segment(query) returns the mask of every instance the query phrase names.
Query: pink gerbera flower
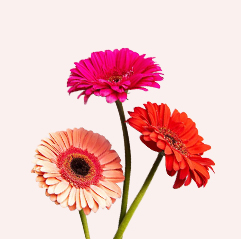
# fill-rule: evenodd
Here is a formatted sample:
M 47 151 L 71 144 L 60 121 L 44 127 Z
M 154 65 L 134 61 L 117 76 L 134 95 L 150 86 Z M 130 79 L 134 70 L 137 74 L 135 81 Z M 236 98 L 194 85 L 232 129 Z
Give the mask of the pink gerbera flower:
M 111 145 L 105 137 L 82 128 L 76 129 L 64 131 L 49 134 L 50 138 L 44 139 L 37 149 L 37 153 L 32 172 L 37 174 L 36 180 L 41 188 L 46 188 L 46 194 L 54 202 L 61 205 L 63 207 L 67 207 L 71 210 L 83 210 L 85 214 L 89 214 L 92 209 L 95 213 L 99 207 L 109 209 L 114 201 L 121 196 L 121 190 L 116 183 L 124 180 L 120 159 L 117 153 L 111 149 Z
M 71 70 L 71 74 L 68 80 L 67 86 L 70 87 L 68 91 L 70 93 L 77 91 L 82 91 L 78 98 L 82 95 L 84 95 L 84 102 L 87 103 L 88 98 L 93 94 L 97 96 L 107 97 L 105 98 L 109 104 L 118 100 L 124 102 L 127 98 L 127 90 L 140 89 L 147 91 L 146 86 L 160 88 L 160 85 L 155 81 L 160 81 L 163 79 L 160 67 L 154 63 L 153 58 L 145 58 L 145 55 L 141 55 L 126 48 L 122 48 L 124 49 L 111 51 L 107 50 L 104 52 L 96 52 L 92 53 L 90 58 L 75 63 L 76 67 Z

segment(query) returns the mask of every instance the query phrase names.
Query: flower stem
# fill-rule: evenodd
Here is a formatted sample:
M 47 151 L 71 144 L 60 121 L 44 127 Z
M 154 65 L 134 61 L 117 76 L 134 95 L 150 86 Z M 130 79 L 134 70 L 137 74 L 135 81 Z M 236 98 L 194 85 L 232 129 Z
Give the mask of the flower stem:
M 125 120 L 125 117 L 123 108 L 122 104 L 119 100 L 115 102 L 118 110 L 121 122 L 123 133 L 124 140 L 125 154 L 125 179 L 123 185 L 123 192 L 121 209 L 119 221 L 119 225 L 120 225 L 123 219 L 126 214 L 128 199 L 129 186 L 130 182 L 131 164 L 131 155 L 129 139 L 127 128 Z
M 84 231 L 85 237 L 86 239 L 90 239 L 89 231 L 87 221 L 86 216 L 83 210 L 83 209 L 79 211 L 80 216 L 81 218 L 82 224 Z
M 164 154 L 163 151 L 158 154 L 157 158 L 150 171 L 141 189 L 133 202 L 121 223 L 113 239 L 118 239 L 122 238 L 122 236 L 126 228 L 134 213 L 142 199 L 148 187 L 151 182 L 154 175 L 161 161 Z

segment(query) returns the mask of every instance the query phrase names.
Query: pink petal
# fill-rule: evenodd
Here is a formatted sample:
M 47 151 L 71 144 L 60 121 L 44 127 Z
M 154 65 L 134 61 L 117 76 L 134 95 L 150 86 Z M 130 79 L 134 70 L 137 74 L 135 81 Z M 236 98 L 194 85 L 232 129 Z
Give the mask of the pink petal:
M 118 98 L 116 94 L 114 93 L 111 94 L 106 97 L 107 104 L 108 103 L 112 103 L 118 100 Z
M 118 94 L 118 98 L 120 102 L 124 102 L 127 98 L 127 93 L 125 92 L 120 93 Z

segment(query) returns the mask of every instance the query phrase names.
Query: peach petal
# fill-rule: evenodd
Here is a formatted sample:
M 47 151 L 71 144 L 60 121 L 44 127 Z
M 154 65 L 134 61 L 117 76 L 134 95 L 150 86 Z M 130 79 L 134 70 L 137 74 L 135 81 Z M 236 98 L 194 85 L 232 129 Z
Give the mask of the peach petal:
M 88 206 L 92 209 L 94 205 L 94 201 L 92 195 L 85 189 L 83 189 L 84 195 L 86 199 Z
M 112 204 L 114 204 L 116 200 L 117 199 L 111 198 L 112 202 Z
M 120 159 L 119 161 L 118 158 L 117 159 L 112 161 L 112 162 L 109 163 L 104 165 L 103 168 L 103 170 L 117 169 L 121 169 L 122 167 L 123 166 L 119 163 Z
M 97 202 L 94 201 L 94 207 L 92 209 L 95 214 L 98 210 L 99 208 L 99 204 L 98 206 Z
M 59 169 L 55 167 L 44 167 L 46 166 L 42 167 L 39 169 L 43 172 L 48 173 L 59 173 Z
M 79 142 L 80 134 L 79 129 L 75 128 L 73 130 L 73 146 L 77 148 L 79 148 Z
M 90 192 L 95 201 L 98 203 L 101 208 L 105 208 L 106 206 L 106 200 L 101 197 L 92 190 L 90 190 Z
M 123 172 L 119 170 L 109 170 L 107 171 L 103 171 L 102 175 L 103 173 L 103 177 L 104 176 L 108 178 L 122 178 L 123 176 Z
M 62 153 L 63 152 L 67 149 L 66 148 L 65 145 L 60 135 L 60 132 L 56 132 L 54 133 L 50 133 L 50 135 L 59 146 Z
M 99 136 L 96 143 L 95 147 L 92 149 L 92 153 L 96 156 L 97 156 L 96 153 L 102 146 L 105 142 L 106 140 L 104 136 L 100 135 Z
M 47 168 L 47 167 L 56 168 L 57 169 L 56 165 L 53 163 L 49 161 L 39 160 L 38 160 L 36 164 L 39 165 L 43 166 Z
M 69 195 L 68 204 L 69 206 L 73 206 L 75 204 L 76 200 L 76 188 L 74 187 L 73 186 Z
M 87 205 L 86 207 L 82 209 L 86 215 L 89 215 L 91 211 L 91 210 Z
M 37 149 L 41 154 L 47 158 L 49 158 L 51 161 L 51 159 L 55 161 L 56 161 L 56 156 L 51 150 L 46 147 L 42 145 L 39 145 L 37 148 Z
M 108 142 L 110 141 L 108 141 L 104 138 L 105 140 L 101 146 L 100 147 L 96 147 L 99 149 L 95 150 L 94 154 L 97 158 L 98 157 L 105 152 L 111 149 L 111 144 Z
M 39 160 L 39 159 L 42 160 L 49 161 L 50 163 L 50 159 L 43 156 L 44 155 L 37 154 L 36 156 L 35 154 L 35 158 Z
M 63 192 L 57 195 L 57 201 L 60 203 L 64 202 L 68 197 L 71 189 L 73 187 L 69 185 L 67 189 Z M 67 204 L 68 206 L 68 202 L 67 200 Z
M 61 177 L 61 174 L 57 173 L 44 173 L 43 177 L 46 178 L 53 177 L 58 178 L 56 177 Z
M 55 178 L 47 178 L 46 180 L 46 184 L 49 185 L 53 185 L 59 183 L 60 181 Z
M 42 176 L 37 176 L 36 178 L 36 182 L 41 182 L 47 180 Z
M 80 199 L 82 208 L 84 208 L 88 205 L 87 204 L 86 200 L 84 196 L 83 190 L 84 189 L 80 188 Z
M 42 188 L 48 188 L 48 185 L 44 182 L 39 182 L 39 187 Z
M 121 196 L 121 195 L 109 189 L 104 187 L 105 186 L 100 186 L 101 190 L 102 188 L 108 196 L 108 197 L 115 198 L 120 198 Z
M 106 199 L 107 197 L 106 193 L 100 188 L 98 186 L 92 185 L 89 187 L 97 194 L 103 198 Z
M 63 192 L 68 188 L 69 184 L 70 183 L 64 180 L 63 180 L 56 186 L 55 190 L 55 194 L 59 194 Z
M 54 194 L 55 186 L 56 188 L 57 184 L 53 185 L 50 185 L 48 188 L 48 193 L 50 194 Z
M 73 130 L 71 129 L 67 129 L 67 134 L 70 146 L 74 145 L 73 144 Z
M 121 195 L 121 188 L 116 184 L 112 182 L 108 181 L 100 181 L 100 184 L 109 189 L 115 192 L 120 195 Z
M 40 144 L 48 148 L 57 155 L 58 154 L 60 153 L 58 145 L 57 147 L 56 144 L 53 143 L 51 144 L 52 141 L 49 139 L 44 139 L 43 141 L 42 139 L 42 144 Z
M 63 142 L 64 142 L 65 147 L 67 150 L 70 146 L 68 139 L 64 131 L 61 131 L 60 134 L 61 137 Z
M 50 200 L 54 202 L 57 200 L 57 195 L 53 194 L 50 195 Z
M 60 203 L 61 207 L 66 208 L 68 205 L 68 198 L 67 198 L 62 202 Z M 58 197 L 57 198 L 58 200 Z
M 81 134 L 79 140 L 79 147 L 82 148 L 84 139 L 86 135 L 88 132 L 88 131 L 82 128 L 79 130 L 81 130 Z
M 106 206 L 108 210 L 111 206 L 112 204 L 112 200 L 109 196 L 106 200 Z
M 77 210 L 81 210 L 82 209 L 81 205 L 80 196 L 80 190 L 78 187 L 76 190 L 76 206 Z
M 75 205 L 69 206 L 69 210 L 72 211 L 76 209 L 76 204 L 73 204 Z
M 111 151 L 111 152 L 101 157 L 100 157 L 99 161 L 100 159 L 100 163 L 101 165 L 106 164 L 112 161 L 118 157 L 118 155 L 115 151 Z
M 120 183 L 124 181 L 125 179 L 124 175 L 123 177 L 119 178 L 108 178 L 108 181 L 110 181 L 114 183 Z
M 83 150 L 86 150 L 87 148 L 87 146 L 93 134 L 93 131 L 88 131 L 85 136 L 83 140 L 82 147 Z
M 99 134 L 97 133 L 93 133 L 92 137 L 91 138 L 88 143 L 87 148 L 88 146 L 88 151 L 91 153 L 93 153 L 93 149 L 95 148 L 97 141 L 98 143 Z

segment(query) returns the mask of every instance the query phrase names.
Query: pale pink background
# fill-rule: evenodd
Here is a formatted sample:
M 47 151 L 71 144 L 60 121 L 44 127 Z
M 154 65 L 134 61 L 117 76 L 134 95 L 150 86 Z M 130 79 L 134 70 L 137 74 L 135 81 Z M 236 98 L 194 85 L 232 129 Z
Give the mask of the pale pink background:
M 204 142 L 211 145 L 212 149 L 204 155 L 216 161 L 215 174 L 211 173 L 211 178 L 206 188 L 198 189 L 193 181 L 190 186 L 176 190 L 172 189 L 174 178 L 169 177 L 162 162 L 145 196 L 127 229 L 124 238 L 163 238 L 167 239 L 182 238 L 188 239 L 215 238 L 241 238 L 240 225 L 241 208 L 240 203 L 240 169 L 241 165 L 240 150 L 240 57 L 241 53 L 240 42 L 240 1 L 152 1 L 131 0 L 113 1 L 72 1 L 43 0 L 39 1 L 12 1 L 1 1 L 0 8 L 1 36 L 0 40 L 1 92 L 0 96 L 1 108 L 1 159 L 0 170 L 1 184 L 1 228 L 0 232 L 1 238 L 84 238 L 82 227 L 77 211 L 71 212 L 52 203 L 44 194 L 44 190 L 39 188 L 31 171 L 35 148 L 48 133 L 75 127 L 83 127 L 106 136 L 120 156 L 124 158 L 121 126 L 115 104 L 107 104 L 104 98 L 91 97 L 87 105 L 83 104 L 83 98 L 77 101 L 77 94 L 68 95 L 66 84 L 70 68 L 74 67 L 74 62 L 87 57 L 94 51 L 127 47 L 139 53 L 156 58 L 163 70 L 165 77 L 160 90 L 151 89 L 146 93 L 142 91 L 130 91 L 129 100 L 123 104 L 126 112 L 149 101 L 159 103 L 167 103 L 172 110 L 185 111 L 196 123 Z M 157 154 L 144 146 L 140 141 L 138 132 L 129 127 L 133 161 L 130 191 L 130 203 L 139 190 Z M 120 200 L 109 210 L 101 210 L 88 216 L 91 239 L 112 238 L 116 230 L 120 207 Z

